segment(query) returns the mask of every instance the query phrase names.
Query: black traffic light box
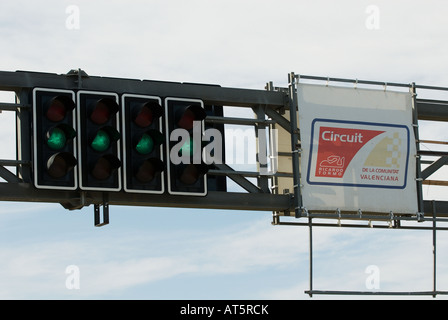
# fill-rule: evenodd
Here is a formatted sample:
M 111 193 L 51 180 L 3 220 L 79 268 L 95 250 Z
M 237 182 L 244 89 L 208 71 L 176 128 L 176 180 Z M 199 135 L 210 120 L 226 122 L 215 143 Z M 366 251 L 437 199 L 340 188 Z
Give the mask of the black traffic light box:
M 75 95 L 73 91 L 48 88 L 35 88 L 33 91 L 32 103 L 33 107 L 33 168 L 34 184 L 36 188 L 64 190 L 74 190 L 78 188 L 78 181 L 76 172 L 74 169 L 77 164 L 76 154 L 77 150 L 76 141 Z
M 152 96 L 129 94 L 122 95 L 122 113 L 124 118 L 122 130 L 124 135 L 123 144 L 123 167 L 124 189 L 126 192 L 147 193 L 162 194 L 165 190 L 165 181 L 163 173 L 166 166 L 164 162 L 164 152 L 163 148 L 165 141 L 163 126 L 164 110 L 161 98 Z
M 205 129 L 204 122 L 206 115 L 203 102 L 198 99 L 193 99 L 169 97 L 165 99 L 166 138 L 167 152 L 168 193 L 172 194 L 205 196 L 207 193 L 207 179 L 206 174 L 210 167 L 202 160 L 202 135 Z
M 119 101 L 117 93 L 106 92 L 84 91 L 77 91 L 78 138 L 79 148 L 78 152 L 79 168 L 79 187 L 84 190 L 107 191 L 120 191 L 122 187 L 121 178 L 121 171 L 122 167 L 120 146 L 122 137 L 121 130 Z

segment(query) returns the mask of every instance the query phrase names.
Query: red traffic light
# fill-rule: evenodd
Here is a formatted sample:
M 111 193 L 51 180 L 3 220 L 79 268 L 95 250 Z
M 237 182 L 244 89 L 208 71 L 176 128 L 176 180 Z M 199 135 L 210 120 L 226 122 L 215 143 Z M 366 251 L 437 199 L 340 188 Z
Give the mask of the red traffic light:
M 109 121 L 110 117 L 114 114 L 118 112 L 119 108 L 118 105 L 113 99 L 109 98 L 103 98 L 99 100 L 96 103 L 90 116 L 91 121 L 95 123 L 96 124 L 100 125 L 104 124 Z
M 208 172 L 208 166 L 203 164 L 199 165 L 195 164 L 189 164 L 184 166 L 182 171 L 180 172 L 180 176 L 178 177 L 181 182 L 187 185 L 192 185 L 194 184 L 202 177 Z
M 47 119 L 54 122 L 59 122 L 63 120 L 68 112 L 72 111 L 75 107 L 73 100 L 66 96 L 56 96 L 50 101 L 46 114 Z
M 196 121 L 201 121 L 205 119 L 206 118 L 206 114 L 205 110 L 201 106 L 196 104 L 193 104 L 184 109 L 181 109 L 176 112 L 176 122 L 179 127 L 185 129 L 185 130 L 189 130 L 193 129 L 193 122 Z
M 163 109 L 161 105 L 154 101 L 153 101 L 143 104 L 142 106 L 138 111 L 138 112 L 135 116 L 134 121 L 136 125 L 142 128 L 144 128 L 150 126 L 154 121 L 163 115 Z

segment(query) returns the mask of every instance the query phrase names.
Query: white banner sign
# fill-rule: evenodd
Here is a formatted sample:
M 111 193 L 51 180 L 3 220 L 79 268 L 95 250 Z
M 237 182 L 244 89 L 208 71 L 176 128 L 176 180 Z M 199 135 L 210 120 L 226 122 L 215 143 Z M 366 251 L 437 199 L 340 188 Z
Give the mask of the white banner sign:
M 302 147 L 301 170 L 302 199 L 304 207 L 310 210 L 333 211 L 337 209 L 351 211 L 391 213 L 417 213 L 417 192 L 415 179 L 416 165 L 415 155 L 416 153 L 415 140 L 412 128 L 412 98 L 410 93 L 396 92 L 303 84 L 298 84 L 299 123 Z

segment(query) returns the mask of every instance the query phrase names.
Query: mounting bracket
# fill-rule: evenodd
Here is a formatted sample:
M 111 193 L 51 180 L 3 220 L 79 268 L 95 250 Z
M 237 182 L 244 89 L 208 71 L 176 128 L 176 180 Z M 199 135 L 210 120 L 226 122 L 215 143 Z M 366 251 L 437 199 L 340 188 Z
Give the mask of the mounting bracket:
M 109 205 L 106 192 L 104 195 L 103 193 L 103 204 L 94 204 L 94 223 L 95 227 L 101 227 L 106 225 L 109 224 Z M 103 207 L 103 218 L 101 223 L 101 219 L 100 206 L 102 205 Z

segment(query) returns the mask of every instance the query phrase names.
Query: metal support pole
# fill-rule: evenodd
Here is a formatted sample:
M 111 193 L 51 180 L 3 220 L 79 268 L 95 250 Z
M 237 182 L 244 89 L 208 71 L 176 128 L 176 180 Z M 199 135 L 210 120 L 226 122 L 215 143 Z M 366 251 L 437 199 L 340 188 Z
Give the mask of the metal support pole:
M 415 83 L 412 83 L 410 90 L 412 95 L 412 102 L 413 118 L 414 134 L 416 141 L 416 152 L 417 150 L 416 159 L 416 173 L 417 181 L 416 179 L 417 187 L 418 207 L 419 215 L 420 213 L 420 218 L 424 218 L 424 205 L 423 198 L 422 183 L 423 179 L 422 178 L 421 161 L 420 156 L 421 158 L 420 151 L 419 135 L 418 120 L 417 105 L 416 98 L 417 96 Z
M 258 186 L 263 192 L 268 193 L 270 192 L 269 185 L 269 180 L 266 175 L 268 168 L 267 140 L 266 133 L 266 124 L 263 123 L 265 120 L 266 115 L 262 106 L 260 105 L 254 107 L 253 110 L 255 114 L 258 121 L 257 125 L 255 127 L 255 134 L 257 142 L 257 160 L 258 168 L 259 172 L 263 173 L 257 177 L 258 182 Z
M 309 293 L 308 293 L 310 297 L 312 297 L 313 287 L 313 244 L 312 225 L 312 218 L 309 218 L 309 288 L 310 286 Z
M 19 108 L 16 112 L 16 159 L 19 161 L 31 161 L 31 123 L 32 119 L 31 114 L 31 108 Z M 30 183 L 32 181 L 31 166 L 23 166 L 19 165 L 21 166 L 17 166 L 17 175 L 20 180 L 24 182 Z M 22 105 L 30 105 L 30 90 L 24 88 L 16 93 L 16 103 Z
M 433 219 L 433 231 L 432 229 L 433 237 L 433 289 L 434 295 L 433 293 L 433 298 L 435 298 L 437 293 L 436 288 L 436 274 L 437 270 L 436 259 L 437 258 L 436 253 L 436 210 L 435 201 L 432 201 L 432 205 L 433 211 L 432 209 Z
M 289 96 L 290 106 L 289 104 L 290 111 L 291 139 L 292 161 L 293 172 L 294 194 L 294 201 L 295 217 L 298 218 L 302 216 L 302 201 L 300 187 L 300 183 L 299 148 L 298 144 L 299 138 L 299 132 L 297 122 L 297 115 L 298 105 L 296 91 L 296 82 L 294 73 L 289 73 Z

